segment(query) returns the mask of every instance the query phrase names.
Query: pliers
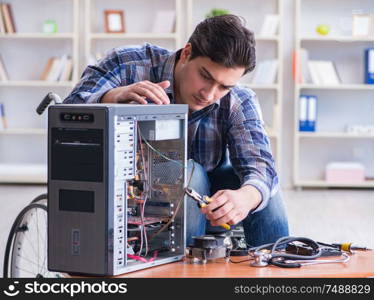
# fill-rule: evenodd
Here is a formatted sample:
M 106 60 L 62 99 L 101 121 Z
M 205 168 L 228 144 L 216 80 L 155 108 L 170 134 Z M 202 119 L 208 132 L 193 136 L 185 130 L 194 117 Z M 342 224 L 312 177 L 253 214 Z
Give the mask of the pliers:
M 204 207 L 208 205 L 208 204 L 212 202 L 212 199 L 206 195 L 202 196 L 193 189 L 191 188 L 186 188 L 184 192 L 188 195 L 198 203 L 199 207 Z M 227 230 L 229 230 L 232 228 L 226 223 L 223 224 L 219 225 Z

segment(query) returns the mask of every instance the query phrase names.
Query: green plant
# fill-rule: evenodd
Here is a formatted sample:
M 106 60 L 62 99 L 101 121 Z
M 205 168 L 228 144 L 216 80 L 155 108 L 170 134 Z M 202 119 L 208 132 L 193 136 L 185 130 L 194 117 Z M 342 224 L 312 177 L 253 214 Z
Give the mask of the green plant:
M 43 24 L 43 33 L 57 33 L 58 31 L 58 27 L 56 21 L 49 19 L 47 20 L 45 20 Z
M 207 15 L 206 13 L 206 18 L 207 18 L 223 15 L 230 14 L 229 10 L 223 9 L 219 9 L 216 8 L 212 9 Z

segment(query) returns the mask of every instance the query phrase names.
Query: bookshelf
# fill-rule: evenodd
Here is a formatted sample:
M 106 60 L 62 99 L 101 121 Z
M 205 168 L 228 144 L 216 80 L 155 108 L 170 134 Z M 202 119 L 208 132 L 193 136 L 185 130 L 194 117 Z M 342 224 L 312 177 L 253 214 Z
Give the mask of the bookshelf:
M 153 43 L 171 50 L 175 50 L 181 46 L 182 28 L 181 20 L 183 11 L 182 6 L 182 0 L 140 0 L 136 1 L 128 0 L 85 0 L 85 57 L 87 63 L 95 61 L 97 57 L 103 56 L 109 50 L 115 47 L 121 46 L 138 45 L 146 42 Z M 106 33 L 104 29 L 104 10 L 122 10 L 124 14 L 125 33 Z M 175 22 L 174 29 L 169 32 L 153 32 L 156 11 L 174 11 L 175 15 Z M 147 9 L 138 9 L 141 7 L 147 7 Z
M 35 110 L 40 101 L 48 92 L 53 91 L 63 97 L 67 95 L 77 81 L 80 74 L 79 65 L 79 22 L 80 0 L 31 0 L 27 1 L 19 0 L 6 0 L 11 6 L 16 27 L 16 33 L 0 33 L 0 52 L 8 74 L 9 78 L 0 82 L 0 103 L 3 103 L 8 127 L 0 131 L 0 183 L 46 183 L 47 179 L 47 118 L 36 114 Z M 49 57 L 62 55 L 67 54 L 71 56 L 73 63 L 71 81 L 47 81 L 39 79 Z M 42 33 L 43 22 L 52 18 L 57 24 L 59 30 L 55 33 Z M 34 12 L 39 8 L 37 13 L 29 13 Z
M 278 173 L 281 173 L 282 143 L 282 105 L 283 83 L 283 46 L 282 42 L 283 28 L 283 0 L 255 0 L 251 1 L 235 0 L 230 1 L 216 0 L 188 0 L 187 5 L 187 21 L 188 37 L 195 27 L 212 8 L 227 9 L 231 13 L 244 17 L 247 25 L 255 34 L 256 44 L 257 68 L 262 61 L 272 59 L 276 61 L 277 65 L 277 74 L 274 83 L 252 83 L 255 71 L 248 74 L 243 77 L 240 83 L 250 88 L 255 91 L 258 97 L 266 127 L 270 140 L 274 157 L 276 161 Z M 265 35 L 261 34 L 261 27 L 267 14 L 279 15 L 278 29 L 275 34 L 269 35 Z
M 374 85 L 364 84 L 364 49 L 374 46 L 374 36 L 362 37 L 353 37 L 349 21 L 354 11 L 359 7 L 361 13 L 374 13 L 374 8 L 371 0 L 346 0 L 342 1 L 334 0 L 325 1 L 321 0 L 295 0 L 295 52 L 299 54 L 301 48 L 307 49 L 309 58 L 313 60 L 328 60 L 333 61 L 340 78 L 340 84 L 328 85 L 318 85 L 306 82 L 295 81 L 294 90 L 295 97 L 294 102 L 294 158 L 293 178 L 295 187 L 321 187 L 374 188 L 374 164 L 370 159 L 374 144 L 374 134 L 368 133 L 347 133 L 347 126 L 359 124 L 366 126 L 373 126 L 372 115 L 374 108 L 373 94 Z M 365 166 L 366 178 L 365 182 L 326 182 L 325 177 L 325 167 L 329 162 L 360 162 Z M 317 107 L 316 128 L 315 132 L 299 132 L 300 102 L 300 95 L 317 95 Z M 327 36 L 318 35 L 315 30 L 317 24 L 328 24 L 331 30 Z
M 201 13 L 214 7 L 225 7 L 247 19 L 249 27 L 255 31 L 260 55 L 260 59 L 273 58 L 278 59 L 278 75 L 275 83 L 263 84 L 251 84 L 251 78 L 244 78 L 243 83 L 256 91 L 259 96 L 273 150 L 279 170 L 281 153 L 280 148 L 281 141 L 282 73 L 282 22 L 280 22 L 277 34 L 269 35 L 260 35 L 260 26 L 266 14 L 279 14 L 282 20 L 282 0 L 257 0 L 251 1 L 235 0 L 228 4 L 224 1 L 182 0 L 55 0 L 49 1 L 41 0 L 9 0 L 4 1 L 11 4 L 17 29 L 15 33 L 0 33 L 0 52 L 4 59 L 10 80 L 0 81 L 0 102 L 4 103 L 8 126 L 5 130 L 0 130 L 0 182 L 41 183 L 46 182 L 46 176 L 39 171 L 46 167 L 46 147 L 47 143 L 46 128 L 46 116 L 40 117 L 33 112 L 46 92 L 54 91 L 64 98 L 76 84 L 83 69 L 97 53 L 103 54 L 113 47 L 129 45 L 138 45 L 148 41 L 172 50 L 182 47 L 191 32 L 190 27 L 195 24 L 204 17 Z M 74 59 L 72 81 L 46 81 L 38 79 L 49 57 L 61 55 L 68 52 Z M 125 33 L 106 33 L 104 29 L 104 10 L 121 10 L 125 11 Z M 160 10 L 175 10 L 175 28 L 170 32 L 161 33 L 153 32 L 154 12 Z M 48 19 L 56 20 L 59 32 L 51 34 L 42 33 L 42 22 Z M 4 174 L 4 170 L 14 165 L 12 176 Z M 36 7 L 43 7 L 37 14 L 33 13 Z M 35 166 L 34 175 L 30 166 Z M 24 173 L 20 166 L 25 165 Z M 261 13 L 257 14 L 259 6 Z

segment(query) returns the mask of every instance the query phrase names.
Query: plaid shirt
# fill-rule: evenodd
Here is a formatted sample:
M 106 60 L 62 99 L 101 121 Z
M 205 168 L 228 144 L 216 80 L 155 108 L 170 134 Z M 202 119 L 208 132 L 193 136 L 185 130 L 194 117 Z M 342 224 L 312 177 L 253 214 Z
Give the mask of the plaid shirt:
M 243 185 L 253 185 L 262 193 L 262 201 L 256 211 L 263 209 L 267 204 L 269 200 L 278 190 L 278 180 L 271 151 L 268 137 L 265 131 L 260 109 L 254 92 L 244 87 L 235 86 L 228 94 L 213 104 L 199 111 L 193 112 L 189 117 L 189 129 L 188 140 L 189 157 L 202 165 L 208 172 L 217 167 L 223 158 L 228 147 L 231 162 Z M 169 96 L 171 103 L 175 103 L 173 87 L 173 74 L 178 52 L 172 52 L 146 43 L 144 46 L 134 47 L 122 47 L 114 49 L 96 65 L 91 65 L 86 68 L 79 82 L 64 102 L 76 104 L 85 103 L 99 103 L 104 94 L 110 89 L 131 84 L 139 81 L 146 80 L 153 82 L 170 81 L 170 87 L 165 90 Z

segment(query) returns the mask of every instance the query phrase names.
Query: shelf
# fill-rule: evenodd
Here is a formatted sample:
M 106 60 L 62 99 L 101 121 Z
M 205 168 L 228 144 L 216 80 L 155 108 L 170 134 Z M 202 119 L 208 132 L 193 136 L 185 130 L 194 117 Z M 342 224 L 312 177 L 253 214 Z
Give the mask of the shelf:
M 300 132 L 296 135 L 300 138 L 347 138 L 352 139 L 350 138 L 365 139 L 370 139 L 374 138 L 374 134 L 357 134 L 341 132 Z
M 40 33 L 15 33 L 11 34 L 2 34 L 0 35 L 0 39 L 72 39 L 76 36 L 72 33 L 56 33 L 52 34 Z
M 313 89 L 324 90 L 328 89 L 333 90 L 340 90 L 338 89 L 345 90 L 374 90 L 374 84 L 350 84 L 330 85 L 324 85 L 305 84 L 301 84 L 297 86 L 300 89 Z
M 304 37 L 299 40 L 302 42 L 314 41 L 333 42 L 372 42 L 374 41 L 374 37 L 361 37 L 341 36 L 335 36 L 337 37 L 330 36 L 322 37 L 324 36 L 318 37 L 320 36 L 317 36 L 313 37 Z
M 36 174 L 32 175 L 21 174 L 9 175 L 1 175 L 0 173 L 0 182 L 3 183 L 14 183 L 41 184 L 45 184 L 47 183 L 47 179 L 45 175 L 40 175 Z
M 177 35 L 174 33 L 156 34 L 158 33 L 132 33 L 120 34 L 116 33 L 112 34 L 106 33 L 94 33 L 89 35 L 89 38 L 94 39 L 176 39 Z
M 374 180 L 368 180 L 361 183 L 354 182 L 346 183 L 335 183 L 329 182 L 322 180 L 298 180 L 300 181 L 295 181 L 295 185 L 301 187 L 334 187 L 355 188 L 370 188 L 374 187 Z
M 274 41 L 278 42 L 279 40 L 279 36 L 267 36 L 255 35 L 255 40 L 258 41 Z
M 0 182 L 5 183 L 47 183 L 47 165 L 41 164 L 26 164 L 22 165 L 18 164 L 0 164 Z
M 47 134 L 47 130 L 46 129 L 36 128 L 14 128 L 12 129 L 8 129 L 0 130 L 0 135 L 45 135 Z
M 264 90 L 276 90 L 280 87 L 279 86 L 278 84 L 257 84 L 245 83 L 241 83 L 243 84 L 239 84 L 239 85 L 247 87 L 251 89 Z
M 31 80 L 19 81 L 9 80 L 11 81 L 0 81 L 0 87 L 69 87 L 69 88 L 74 86 L 75 84 L 74 82 L 70 81 L 61 81 L 57 82 L 49 81 Z
M 0 182 L 5 183 L 40 183 L 47 183 L 47 165 L 30 165 L 26 164 L 24 165 L 0 164 Z

